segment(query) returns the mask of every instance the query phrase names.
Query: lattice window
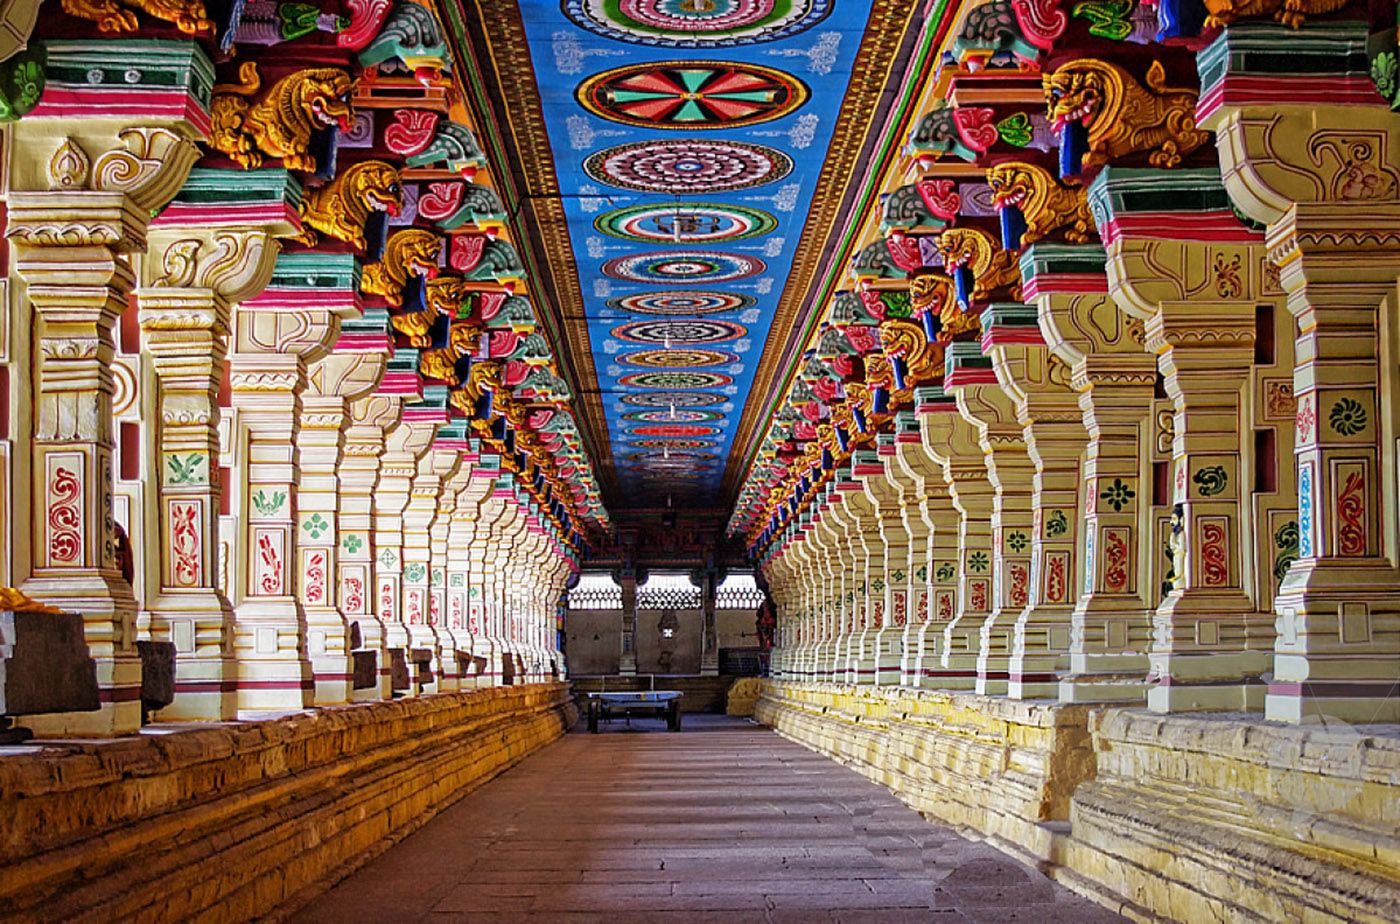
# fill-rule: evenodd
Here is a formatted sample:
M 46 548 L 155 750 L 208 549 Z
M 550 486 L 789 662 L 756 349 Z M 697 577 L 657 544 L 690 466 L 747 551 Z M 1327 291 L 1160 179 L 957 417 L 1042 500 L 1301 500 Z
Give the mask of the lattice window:
M 652 574 L 646 583 L 638 586 L 638 610 L 655 610 L 700 609 L 702 605 L 701 590 L 693 585 L 685 574 Z
M 622 606 L 622 588 L 606 573 L 585 573 L 580 575 L 578 585 L 568 592 L 568 607 L 572 610 L 620 610 Z
M 734 574 L 726 577 L 716 590 L 716 608 L 732 610 L 756 610 L 764 601 L 763 593 L 757 586 L 752 574 Z

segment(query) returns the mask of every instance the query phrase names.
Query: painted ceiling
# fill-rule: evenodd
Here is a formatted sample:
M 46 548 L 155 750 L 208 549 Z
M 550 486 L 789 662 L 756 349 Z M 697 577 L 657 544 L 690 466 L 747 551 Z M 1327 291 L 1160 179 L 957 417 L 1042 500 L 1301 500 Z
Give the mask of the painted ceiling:
M 521 0 L 521 9 L 583 298 L 582 309 L 622 496 L 703 502 L 714 498 L 788 277 L 871 6 L 854 0 L 562 0 Z

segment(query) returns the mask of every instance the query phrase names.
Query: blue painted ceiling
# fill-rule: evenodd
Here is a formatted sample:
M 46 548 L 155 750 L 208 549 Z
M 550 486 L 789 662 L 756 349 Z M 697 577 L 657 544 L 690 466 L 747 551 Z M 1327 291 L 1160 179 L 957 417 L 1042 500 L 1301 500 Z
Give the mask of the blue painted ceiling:
M 869 4 L 831 0 L 563 0 L 520 0 L 564 204 L 622 498 L 638 504 L 713 502 L 811 203 L 869 12 Z

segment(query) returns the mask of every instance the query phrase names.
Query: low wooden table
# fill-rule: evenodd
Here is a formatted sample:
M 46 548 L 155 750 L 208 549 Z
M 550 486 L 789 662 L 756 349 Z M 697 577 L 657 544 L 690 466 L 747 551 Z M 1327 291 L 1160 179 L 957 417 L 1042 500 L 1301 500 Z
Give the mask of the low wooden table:
M 679 731 L 681 726 L 679 703 L 683 693 L 679 691 L 655 691 L 651 692 L 588 692 L 588 728 L 591 733 L 597 733 L 599 719 L 609 717 L 616 711 L 630 718 L 632 713 L 645 713 L 665 718 L 669 731 Z

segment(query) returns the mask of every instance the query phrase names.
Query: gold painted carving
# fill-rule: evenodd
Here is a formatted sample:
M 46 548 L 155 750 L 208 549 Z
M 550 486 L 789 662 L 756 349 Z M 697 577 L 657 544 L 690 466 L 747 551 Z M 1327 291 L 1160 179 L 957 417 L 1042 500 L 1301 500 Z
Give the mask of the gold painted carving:
M 210 144 L 245 169 L 261 167 L 265 156 L 280 157 L 288 169 L 313 172 L 317 169 L 316 160 L 307 153 L 312 135 L 318 129 L 337 125 L 347 128 L 353 113 L 349 98 L 355 84 L 346 72 L 332 68 L 315 68 L 298 71 L 278 80 L 257 103 L 250 105 L 246 100 L 261 91 L 262 83 L 256 62 L 243 63 L 239 72 L 239 83 L 216 85 L 211 108 L 212 122 Z
M 1122 67 L 1099 59 L 1086 58 L 1070 61 L 1041 79 L 1051 121 L 1055 125 L 1078 121 L 1088 125 L 1088 149 L 1081 164 L 1086 170 L 1136 152 L 1148 151 L 1150 165 L 1165 168 L 1176 167 L 1184 156 L 1204 144 L 1210 136 L 1197 128 L 1194 115 L 1198 94 L 1197 90 L 1165 87 L 1165 69 L 1155 60 L 1148 70 L 1145 89 Z
M 38 602 L 28 597 L 20 589 L 9 587 L 0 587 L 0 611 L 7 611 L 25 613 L 58 614 L 62 612 L 59 608 Z
M 91 163 L 89 157 L 79 144 L 71 138 L 66 138 L 50 160 L 47 170 L 49 187 L 54 190 L 77 190 L 85 188 L 91 171 Z
M 939 237 L 939 248 L 949 270 L 964 266 L 970 269 L 975 279 L 975 285 L 969 301 L 977 302 L 987 300 L 997 289 L 1008 289 L 1012 300 L 1020 300 L 1020 271 L 1016 258 L 1011 252 L 1000 248 L 989 234 L 977 228 L 947 228 Z
M 1094 223 L 1087 203 L 1087 188 L 1062 186 L 1047 170 L 1027 162 L 1011 161 L 987 169 L 987 180 L 992 190 L 994 203 L 998 208 L 1012 206 L 1020 209 L 1027 226 L 1021 244 L 1027 245 L 1040 240 L 1053 231 L 1063 230 L 1064 239 L 1078 244 L 1090 240 Z
M 1205 0 L 1205 6 L 1208 13 L 1205 23 L 1206 28 L 1222 28 L 1239 19 L 1272 14 L 1274 19 L 1294 29 L 1298 28 L 1308 17 L 1333 12 L 1345 6 L 1349 0 Z
M 330 183 L 319 189 L 308 192 L 302 202 L 301 211 L 303 230 L 297 240 L 313 247 L 316 243 L 318 231 L 332 238 L 349 243 L 359 250 L 365 250 L 364 228 L 371 212 L 385 212 L 396 216 L 403 206 L 401 182 L 398 171 L 389 164 L 376 159 L 357 163 L 345 169 Z
M 365 294 L 379 295 L 395 307 L 402 306 L 402 291 L 410 276 L 435 276 L 442 242 L 437 235 L 426 230 L 410 228 L 398 231 L 389 237 L 382 261 L 364 267 L 361 279 L 361 289 Z
M 214 35 L 215 25 L 208 17 L 205 4 L 200 0 L 122 0 L 124 5 L 144 12 L 153 17 L 173 24 L 182 32 L 190 36 Z M 140 27 L 135 13 L 112 0 L 62 0 L 62 9 L 69 15 L 96 23 L 100 31 L 115 33 L 134 32 Z

